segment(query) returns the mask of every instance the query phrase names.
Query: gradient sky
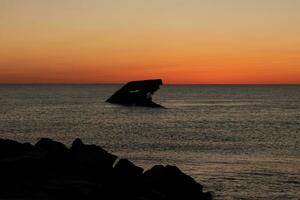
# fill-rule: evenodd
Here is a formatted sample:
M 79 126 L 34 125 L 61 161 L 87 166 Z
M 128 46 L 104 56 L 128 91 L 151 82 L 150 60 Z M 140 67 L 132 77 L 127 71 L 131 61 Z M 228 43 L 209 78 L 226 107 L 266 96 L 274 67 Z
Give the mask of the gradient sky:
M 141 79 L 162 78 L 165 83 L 202 83 L 206 84 L 237 83 L 300 83 L 300 0 L 294 0 L 146 0 L 0 0 L 0 83 L 118 83 Z

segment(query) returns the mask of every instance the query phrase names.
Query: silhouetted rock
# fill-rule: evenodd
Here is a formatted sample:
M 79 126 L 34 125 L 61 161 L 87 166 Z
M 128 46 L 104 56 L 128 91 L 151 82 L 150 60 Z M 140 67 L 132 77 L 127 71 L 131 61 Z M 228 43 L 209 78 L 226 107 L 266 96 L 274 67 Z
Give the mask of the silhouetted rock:
M 41 138 L 35 145 L 36 148 L 42 153 L 44 153 L 44 157 L 47 167 L 53 169 L 51 170 L 55 172 L 56 173 L 64 174 L 68 167 L 69 167 L 70 159 L 69 153 L 70 151 L 65 145 L 59 142 L 46 138 Z
M 50 153 L 52 153 L 63 152 L 68 151 L 67 147 L 63 144 L 59 142 L 57 142 L 47 138 L 43 138 L 39 140 L 35 145 L 37 148 L 42 149 Z
M 115 164 L 114 171 L 115 175 L 116 175 L 121 179 L 130 181 L 136 179 L 141 176 L 144 170 L 143 169 L 143 168 L 137 166 L 133 164 L 133 163 L 126 159 L 120 159 L 116 165 Z
M 180 171 L 176 166 L 172 166 L 166 165 L 168 166 L 157 165 L 152 168 L 144 173 L 143 180 L 144 184 L 148 187 L 153 188 L 157 193 L 162 193 L 169 199 L 187 199 L 191 200 L 196 199 L 211 199 L 211 195 L 207 193 L 203 193 L 203 188 L 201 184 L 197 183 L 194 179 Z
M 4 140 L 0 139 L 0 199 L 101 199 L 106 200 L 121 199 L 144 200 L 182 200 L 186 199 L 191 200 L 207 200 L 212 199 L 211 194 L 202 192 L 202 186 L 193 179 L 182 172 L 176 166 L 165 166 L 159 165 L 152 168 L 145 172 L 142 169 L 126 159 L 120 159 L 115 163 L 118 157 L 107 152 L 100 147 L 95 145 L 85 145 L 80 139 L 76 139 L 73 143 L 70 149 L 61 143 L 49 139 L 43 138 L 34 146 L 28 143 L 23 144 L 10 140 Z
M 15 141 L 10 140 L 6 139 L 0 139 L 0 158 L 7 157 L 17 156 L 20 155 L 24 155 L 24 153 L 32 153 L 36 151 L 36 149 L 31 144 L 27 143 L 22 144 Z
M 162 80 L 158 79 L 154 79 L 156 80 L 149 80 L 135 81 L 129 82 L 124 86 L 116 92 L 108 99 L 107 98 L 107 102 L 115 104 L 119 104 L 123 105 L 132 106 L 157 107 L 163 108 L 161 107 L 164 107 L 152 101 L 152 96 L 159 88 L 161 84 L 162 86 Z
M 102 182 L 110 179 L 112 175 L 113 165 L 117 158 L 117 156 L 111 154 L 106 151 L 100 147 L 95 145 L 84 145 L 80 139 L 76 139 L 73 143 L 71 147 L 72 163 L 72 168 L 76 174 L 79 174 L 86 179 L 93 180 L 93 181 Z
M 85 146 L 83 142 L 82 143 L 81 139 L 77 138 L 73 141 L 71 148 L 72 151 L 80 151 L 81 148 Z
M 78 163 L 76 164 L 81 164 L 95 166 L 102 168 L 112 168 L 112 167 L 114 163 L 117 158 L 117 156 L 111 154 L 106 151 L 99 146 L 95 145 L 84 145 L 80 139 L 76 139 L 73 143 L 71 147 L 71 152 L 73 156 L 74 161 Z

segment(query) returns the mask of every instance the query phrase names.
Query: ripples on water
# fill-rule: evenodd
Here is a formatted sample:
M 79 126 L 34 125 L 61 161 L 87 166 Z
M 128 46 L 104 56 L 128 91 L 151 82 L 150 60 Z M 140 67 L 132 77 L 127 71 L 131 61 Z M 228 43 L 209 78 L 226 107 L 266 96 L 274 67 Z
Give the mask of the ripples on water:
M 0 137 L 24 141 L 35 142 L 42 137 L 49 137 L 68 144 L 77 137 L 82 138 L 84 142 L 98 144 L 117 155 L 131 159 L 137 164 L 147 168 L 155 164 L 173 164 L 178 166 L 185 172 L 204 184 L 207 189 L 215 192 L 216 199 L 300 199 L 300 86 L 239 86 L 225 85 L 163 86 L 154 97 L 155 101 L 169 108 L 167 109 L 155 109 L 117 106 L 103 102 L 121 85 L 84 85 L 70 86 L 66 85 L 20 86 L 4 86 L 0 87 Z

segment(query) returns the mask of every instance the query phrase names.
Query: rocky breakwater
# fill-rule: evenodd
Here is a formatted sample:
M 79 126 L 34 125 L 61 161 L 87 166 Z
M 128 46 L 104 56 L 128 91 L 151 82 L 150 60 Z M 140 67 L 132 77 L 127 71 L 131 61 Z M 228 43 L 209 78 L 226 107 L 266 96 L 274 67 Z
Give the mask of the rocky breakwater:
M 182 172 L 175 166 L 166 166 L 158 165 L 146 171 L 125 159 L 119 159 L 114 155 L 107 152 L 100 147 L 95 145 L 84 145 L 80 139 L 76 139 L 69 149 L 64 144 L 48 139 L 43 138 L 34 145 L 27 143 L 19 143 L 15 141 L 0 139 L 0 199 L 93 199 L 110 200 L 117 199 L 146 200 L 208 200 L 213 198 L 210 192 L 203 192 L 202 185 L 198 183 L 192 178 Z

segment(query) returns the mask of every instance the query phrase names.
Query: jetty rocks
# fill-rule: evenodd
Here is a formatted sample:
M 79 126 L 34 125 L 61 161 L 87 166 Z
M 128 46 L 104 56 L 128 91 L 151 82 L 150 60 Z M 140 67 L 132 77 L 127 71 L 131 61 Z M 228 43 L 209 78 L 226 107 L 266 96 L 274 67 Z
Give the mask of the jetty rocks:
M 213 198 L 210 192 L 203 192 L 203 187 L 192 178 L 182 172 L 175 166 L 168 166 L 157 165 L 146 171 L 126 159 L 119 159 L 114 155 L 107 152 L 99 146 L 93 145 L 85 145 L 80 139 L 76 139 L 70 148 L 59 142 L 47 138 L 43 138 L 34 145 L 27 143 L 20 143 L 15 141 L 4 139 L 0 139 L 0 199 L 16 199 L 20 200 L 35 199 L 43 200 L 60 199 L 78 199 L 87 200 L 91 199 L 106 200 L 122 199 L 141 200 L 209 200 Z

